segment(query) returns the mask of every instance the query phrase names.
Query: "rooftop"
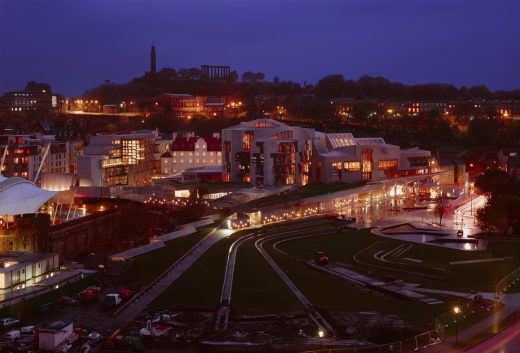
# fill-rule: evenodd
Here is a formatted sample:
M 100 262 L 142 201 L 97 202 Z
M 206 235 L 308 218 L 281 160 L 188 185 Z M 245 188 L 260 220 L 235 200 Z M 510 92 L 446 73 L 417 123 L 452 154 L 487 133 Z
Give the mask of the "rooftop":
M 171 151 L 195 151 L 195 145 L 199 139 L 203 139 L 207 146 L 207 151 L 222 151 L 221 139 L 214 137 L 178 137 L 171 143 Z
M 17 177 L 7 178 L 1 175 L 0 176 L 0 215 L 14 215 L 35 213 L 42 205 L 54 196 L 56 192 L 42 189 L 38 187 L 32 182 L 26 179 Z

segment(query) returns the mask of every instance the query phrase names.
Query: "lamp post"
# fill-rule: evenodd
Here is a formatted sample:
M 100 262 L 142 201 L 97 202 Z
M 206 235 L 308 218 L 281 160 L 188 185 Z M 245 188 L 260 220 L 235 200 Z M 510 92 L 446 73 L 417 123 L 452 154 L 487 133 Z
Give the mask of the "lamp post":
M 325 335 L 325 332 L 321 329 L 318 331 L 318 335 L 320 339 L 320 346 L 321 346 L 320 350 L 323 350 L 323 339 Z
M 460 312 L 460 308 L 457 306 L 456 305 L 453 309 L 455 316 L 455 321 L 454 319 L 455 325 L 455 336 L 456 334 L 455 340 L 455 344 L 458 344 L 458 322 L 457 317 Z

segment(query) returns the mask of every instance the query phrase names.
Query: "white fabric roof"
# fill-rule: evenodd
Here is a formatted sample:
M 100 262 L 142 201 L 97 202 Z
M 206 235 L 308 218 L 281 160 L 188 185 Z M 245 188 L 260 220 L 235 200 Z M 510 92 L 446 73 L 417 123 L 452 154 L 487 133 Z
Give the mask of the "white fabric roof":
M 38 187 L 33 183 L 28 180 L 19 177 L 7 178 L 1 175 L 0 176 L 0 215 L 14 215 L 35 213 L 40 207 L 57 193 L 52 191 L 45 190 Z

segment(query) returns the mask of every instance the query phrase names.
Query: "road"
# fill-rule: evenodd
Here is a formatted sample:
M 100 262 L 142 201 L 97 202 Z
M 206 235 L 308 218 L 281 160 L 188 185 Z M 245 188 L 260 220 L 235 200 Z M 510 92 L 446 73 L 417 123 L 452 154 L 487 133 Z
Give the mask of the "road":
M 484 341 L 470 349 L 463 352 L 470 353 L 520 353 L 520 319 L 516 323 L 504 330 L 487 340 Z
M 129 323 L 138 316 L 140 312 L 165 290 L 176 280 L 201 256 L 214 244 L 225 237 L 231 234 L 230 230 L 217 228 L 198 243 L 189 251 L 169 268 L 167 272 L 154 283 L 143 293 L 135 298 L 123 309 L 112 319 L 114 323 L 121 327 Z
M 466 351 L 466 353 L 520 353 L 520 319 L 516 323 L 499 333 L 489 339 Z

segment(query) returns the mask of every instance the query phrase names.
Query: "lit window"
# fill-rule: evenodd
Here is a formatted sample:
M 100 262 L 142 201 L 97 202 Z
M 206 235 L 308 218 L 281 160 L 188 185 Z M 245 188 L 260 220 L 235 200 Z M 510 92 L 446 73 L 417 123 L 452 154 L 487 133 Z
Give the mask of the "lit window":
M 350 162 L 344 162 L 343 165 L 344 170 L 348 172 L 360 172 L 361 170 L 361 162 L 357 161 L 352 161 Z

